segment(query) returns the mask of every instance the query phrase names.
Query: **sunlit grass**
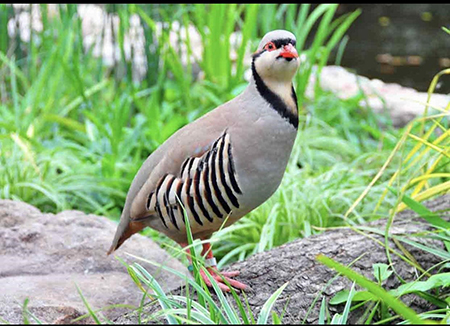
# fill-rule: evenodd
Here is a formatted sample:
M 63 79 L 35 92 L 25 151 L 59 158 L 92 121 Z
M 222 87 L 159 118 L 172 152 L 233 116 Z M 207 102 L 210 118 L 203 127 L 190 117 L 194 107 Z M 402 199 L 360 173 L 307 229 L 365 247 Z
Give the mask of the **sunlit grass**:
M 113 67 L 107 67 L 100 57 L 95 57 L 91 48 L 84 51 L 81 24 L 76 5 L 41 5 L 21 10 L 41 10 L 43 30 L 31 30 L 30 41 L 23 40 L 18 34 L 10 38 L 7 29 L 1 30 L 2 48 L 0 52 L 0 97 L 0 136 L 3 165 L 0 186 L 2 198 L 13 198 L 29 202 L 46 211 L 56 212 L 63 209 L 74 208 L 118 218 L 129 183 L 145 158 L 179 128 L 238 94 L 246 83 L 244 79 L 244 58 L 257 43 L 262 33 L 277 28 L 279 19 L 286 18 L 286 28 L 295 32 L 302 44 L 299 49 L 307 49 L 306 42 L 313 24 L 321 22 L 320 38 L 308 52 L 301 78 L 295 81 L 300 87 L 312 72 L 308 69 L 328 55 L 319 54 L 323 46 L 329 48 L 328 37 L 335 39 L 345 30 L 356 16 L 332 21 L 337 5 L 320 5 L 309 14 L 310 5 L 302 5 L 300 15 L 296 18 L 297 5 L 266 6 L 254 5 L 222 5 L 212 6 L 200 4 L 194 6 L 182 5 L 107 5 L 105 9 L 119 18 L 120 22 L 113 45 L 118 47 L 120 53 Z M 130 27 L 130 19 L 133 15 L 139 19 L 144 28 L 144 39 L 158 45 L 145 53 L 148 67 L 154 67 L 139 84 L 131 76 L 133 68 L 125 57 L 124 38 Z M 203 55 L 182 65 L 180 49 L 185 48 L 188 54 L 193 52 L 187 28 L 192 25 L 200 33 Z M 184 29 L 177 32 L 183 43 L 183 47 L 170 44 L 170 28 L 176 19 Z M 242 31 L 242 37 L 236 40 L 237 57 L 231 60 L 227 41 L 236 30 Z M 258 19 L 258 10 L 275 9 L 275 14 L 270 23 Z M 192 66 L 196 62 L 204 72 L 204 79 L 193 80 Z M 13 18 L 13 7 L 3 4 L 0 8 L 2 17 Z M 164 20 L 167 28 L 159 29 L 157 24 Z M 300 28 L 304 20 L 310 27 L 306 29 Z M 336 136 L 333 143 L 340 143 Z M 49 14 L 57 9 L 57 14 Z
M 52 16 L 48 5 L 40 5 L 43 30 L 32 30 L 30 42 L 8 34 L 7 22 L 14 14 L 11 6 L 0 3 L 0 197 L 25 201 L 47 212 L 77 209 L 118 219 L 130 183 L 143 161 L 176 130 L 238 94 L 246 86 L 244 57 L 255 48 L 264 32 L 283 27 L 296 33 L 298 50 L 304 60 L 295 81 L 301 112 L 299 133 L 285 176 L 279 189 L 268 201 L 235 224 L 215 234 L 212 240 L 221 266 L 294 240 L 320 232 L 325 228 L 346 224 L 352 226 L 383 217 L 388 219 L 388 225 L 382 232 L 387 240 L 396 213 L 409 207 L 427 216 L 419 202 L 448 192 L 450 188 L 448 107 L 436 108 L 424 102 L 429 112 L 401 129 L 394 129 L 388 115 L 375 114 L 368 108 L 361 107 L 362 94 L 343 101 L 317 87 L 313 102 L 304 98 L 307 82 L 331 59 L 331 50 L 337 47 L 360 11 L 335 18 L 337 4 L 324 4 L 313 7 L 309 4 L 231 5 L 106 5 L 105 9 L 120 21 L 113 44 L 119 50 L 112 67 L 83 46 L 81 22 L 76 5 L 57 5 L 57 14 Z M 145 64 L 148 68 L 139 83 L 134 74 L 133 51 L 127 56 L 125 37 L 129 31 L 132 16 L 142 24 L 146 45 Z M 401 237 L 395 239 L 447 259 L 448 252 L 438 248 L 422 247 L 420 237 L 436 236 L 448 246 L 450 240 L 445 229 L 435 234 L 410 238 Z M 144 233 L 156 240 L 173 255 L 181 258 L 178 247 L 169 239 L 148 228 Z M 331 323 L 346 322 L 352 298 L 346 301 L 344 314 L 327 319 L 325 302 L 321 305 L 322 321 Z M 202 56 L 194 58 L 191 37 L 186 31 L 191 27 L 200 34 Z M 233 321 L 217 314 L 197 315 L 196 321 Z M 186 298 L 178 298 L 170 313 L 172 317 L 190 314 L 176 306 Z M 133 270 L 142 280 L 152 285 L 151 276 L 136 265 Z M 433 92 L 439 78 L 450 71 L 444 70 L 436 75 L 430 86 L 429 97 Z M 171 29 L 176 23 L 182 27 L 176 31 L 178 45 L 171 44 Z M 436 311 L 441 319 L 448 318 L 448 311 Z M 182 61 L 182 48 L 192 60 Z M 345 43 L 341 43 L 337 60 L 342 56 Z M 191 306 L 199 313 L 206 312 L 199 306 Z M 380 322 L 393 320 L 383 314 Z M 195 66 L 202 72 L 195 79 Z M 397 253 L 385 248 L 388 256 Z M 375 312 L 365 320 L 373 321 Z M 230 57 L 234 47 L 235 57 Z
M 137 15 L 145 28 L 144 37 L 161 45 L 151 51 L 159 57 L 156 67 L 152 53 L 146 53 L 147 64 L 156 68 L 139 84 L 130 79 L 129 62 L 120 55 L 112 75 L 100 58 L 94 57 L 91 51 L 84 52 L 81 46 L 81 32 L 78 19 L 70 19 L 76 11 L 76 5 L 59 6 L 60 16 L 44 20 L 45 30 L 32 32 L 35 38 L 42 38 L 42 42 L 20 43 L 18 53 L 24 58 L 0 52 L 1 69 L 6 72 L 0 79 L 2 102 L 0 109 L 1 150 L 3 163 L 0 178 L 1 197 L 27 201 L 46 211 L 57 211 L 72 208 L 118 218 L 129 184 L 145 158 L 179 128 L 232 97 L 246 84 L 243 78 L 244 56 L 258 41 L 258 34 L 276 28 L 278 19 L 286 19 L 286 28 L 296 33 L 299 47 L 306 56 L 295 82 L 303 106 L 298 137 L 284 180 L 279 190 L 270 200 L 234 226 L 216 235 L 224 243 L 217 255 L 229 254 L 223 263 L 317 232 L 315 228 L 342 224 L 349 208 L 376 174 L 396 144 L 403 131 L 391 129 L 388 116 L 375 115 L 370 109 L 360 107 L 361 94 L 345 101 L 316 89 L 315 102 L 308 102 L 301 96 L 309 76 L 325 64 L 331 48 L 336 45 L 359 12 L 333 20 L 336 5 L 319 5 L 313 11 L 309 5 L 301 5 L 298 15 L 294 15 L 297 5 L 199 6 L 180 5 L 155 7 L 130 5 L 113 5 L 105 7 L 125 23 L 120 25 L 119 37 L 116 41 L 121 53 L 125 53 L 123 37 L 128 32 L 130 15 Z M 375 187 L 352 213 L 349 222 L 360 223 L 386 215 L 394 200 L 392 195 L 381 207 L 379 200 L 387 195 L 384 184 L 402 157 L 396 154 L 391 165 Z M 201 35 L 203 56 L 194 60 L 204 72 L 204 79 L 195 81 L 191 74 L 193 63 L 181 64 L 180 47 L 169 46 L 169 31 L 175 17 L 185 29 L 178 32 L 188 53 L 192 52 L 189 35 L 185 32 L 191 23 Z M 243 30 L 235 68 L 230 62 L 230 47 L 214 42 L 214 38 L 228 39 L 237 27 Z M 424 179 L 417 181 L 416 192 L 428 183 L 440 185 L 436 172 L 446 175 L 445 159 L 439 158 Z M 318 33 L 308 49 L 307 42 L 314 23 L 319 23 Z M 164 243 L 171 242 L 148 229 L 147 234 Z M 266 12 L 268 19 L 260 22 L 256 14 L 258 8 Z M 12 7 L 2 5 L 2 15 L 11 15 Z M 167 28 L 159 30 L 156 23 L 160 20 L 168 21 Z M 212 65 L 212 52 L 222 58 Z M 117 79 L 119 71 L 125 71 L 127 78 Z M 55 41 L 50 43 L 48 34 L 55 35 Z M 432 153 L 422 156 L 422 161 L 427 161 Z M 32 52 L 22 51 L 25 44 Z M 7 35 L 1 37 L 13 45 Z M 46 5 L 41 5 L 43 12 L 48 9 Z M 203 32 L 210 27 L 211 33 Z

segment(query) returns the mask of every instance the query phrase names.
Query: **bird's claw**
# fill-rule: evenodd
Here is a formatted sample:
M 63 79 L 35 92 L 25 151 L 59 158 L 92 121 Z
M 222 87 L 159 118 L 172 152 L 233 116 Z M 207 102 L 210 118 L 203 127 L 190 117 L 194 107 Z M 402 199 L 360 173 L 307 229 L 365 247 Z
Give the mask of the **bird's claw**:
M 207 269 L 221 290 L 226 292 L 230 292 L 231 290 L 225 281 L 229 283 L 234 288 L 242 290 L 247 290 L 248 286 L 238 281 L 231 279 L 231 277 L 239 276 L 239 271 L 223 272 L 219 272 L 216 268 L 208 267 Z M 200 270 L 200 274 L 208 287 L 212 287 L 212 283 L 203 270 Z

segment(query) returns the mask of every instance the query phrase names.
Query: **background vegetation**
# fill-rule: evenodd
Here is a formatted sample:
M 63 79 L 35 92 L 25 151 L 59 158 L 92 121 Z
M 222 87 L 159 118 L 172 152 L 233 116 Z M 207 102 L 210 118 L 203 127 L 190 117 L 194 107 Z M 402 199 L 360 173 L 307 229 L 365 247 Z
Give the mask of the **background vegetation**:
M 337 5 L 214 5 L 105 5 L 104 23 L 96 42 L 89 42 L 83 33 L 84 23 L 77 5 L 43 5 L 27 7 L 22 14 L 14 13 L 12 6 L 2 4 L 0 12 L 0 197 L 21 200 L 48 212 L 77 209 L 118 219 L 132 178 L 148 155 L 178 129 L 241 92 L 245 86 L 246 56 L 254 50 L 261 36 L 272 29 L 282 28 L 295 32 L 302 63 L 295 80 L 301 113 L 298 137 L 282 186 L 271 199 L 234 225 L 215 234 L 215 251 L 221 265 L 320 231 L 324 228 L 347 224 L 354 225 L 382 217 L 393 219 L 397 211 L 411 205 L 427 216 L 419 202 L 450 190 L 448 108 L 430 108 L 435 113 L 416 119 L 402 129 L 393 129 L 388 115 L 376 114 L 359 104 L 364 100 L 363 92 L 347 100 L 341 100 L 319 88 L 316 83 L 314 101 L 304 97 L 311 75 L 318 75 L 325 64 L 338 62 L 345 53 L 345 32 L 359 15 L 359 11 L 340 17 L 335 16 Z M 18 17 L 24 13 L 41 16 L 41 25 L 26 30 Z M 158 241 L 173 254 L 177 253 L 174 243 L 151 230 L 145 230 L 146 234 Z M 96 53 L 107 40 L 109 34 L 112 39 L 113 54 L 109 61 Z M 129 40 L 135 30 L 140 31 L 146 46 L 140 48 Z M 449 71 L 442 71 L 430 85 L 430 96 L 440 76 Z M 199 42 L 192 41 L 192 28 L 201 36 Z

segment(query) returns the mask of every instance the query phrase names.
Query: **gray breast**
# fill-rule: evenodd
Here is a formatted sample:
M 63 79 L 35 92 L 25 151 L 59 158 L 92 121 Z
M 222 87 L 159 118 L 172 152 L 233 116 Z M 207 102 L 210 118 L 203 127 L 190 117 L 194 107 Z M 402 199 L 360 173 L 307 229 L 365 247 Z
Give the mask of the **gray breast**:
M 231 136 L 234 144 L 234 154 L 237 174 L 239 178 L 243 193 L 242 204 L 250 210 L 255 208 L 261 204 L 273 194 L 280 184 L 286 168 L 296 136 L 297 130 L 271 108 L 266 104 L 261 105 L 257 114 L 247 113 L 249 124 L 236 124 L 230 131 Z M 236 137 L 239 141 L 233 141 Z

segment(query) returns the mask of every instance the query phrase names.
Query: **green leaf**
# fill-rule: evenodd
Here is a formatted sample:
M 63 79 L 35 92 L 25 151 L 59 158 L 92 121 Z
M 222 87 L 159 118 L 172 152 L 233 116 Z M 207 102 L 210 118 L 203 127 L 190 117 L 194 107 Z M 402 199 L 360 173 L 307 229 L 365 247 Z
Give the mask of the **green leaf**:
M 390 294 L 380 286 L 364 277 L 364 276 L 341 264 L 321 254 L 319 254 L 316 258 L 318 261 L 329 267 L 334 269 L 359 285 L 365 288 L 374 295 L 385 303 L 397 313 L 412 323 L 418 324 L 429 323 L 435 323 L 429 320 L 423 320 L 418 316 L 416 312 L 407 306 L 401 301 Z
M 336 305 L 344 303 L 348 301 L 349 296 L 350 292 L 347 290 L 342 290 L 337 293 L 330 299 L 329 304 L 332 305 Z M 359 301 L 376 300 L 376 298 L 374 295 L 367 291 L 356 291 L 353 296 L 352 301 Z
M 450 273 L 442 273 L 440 274 L 432 275 L 428 280 L 424 281 L 418 281 L 407 283 L 402 285 L 396 289 L 389 291 L 392 295 L 397 296 L 401 296 L 406 294 L 420 291 L 424 292 L 436 288 L 441 287 L 445 287 L 450 286 Z
M 373 264 L 373 273 L 376 279 L 381 283 L 387 279 L 393 272 L 388 270 L 389 266 L 383 263 L 375 263 L 377 264 Z
M 276 312 L 274 311 L 272 311 L 272 324 L 281 325 L 282 323 L 281 319 L 280 318 Z

